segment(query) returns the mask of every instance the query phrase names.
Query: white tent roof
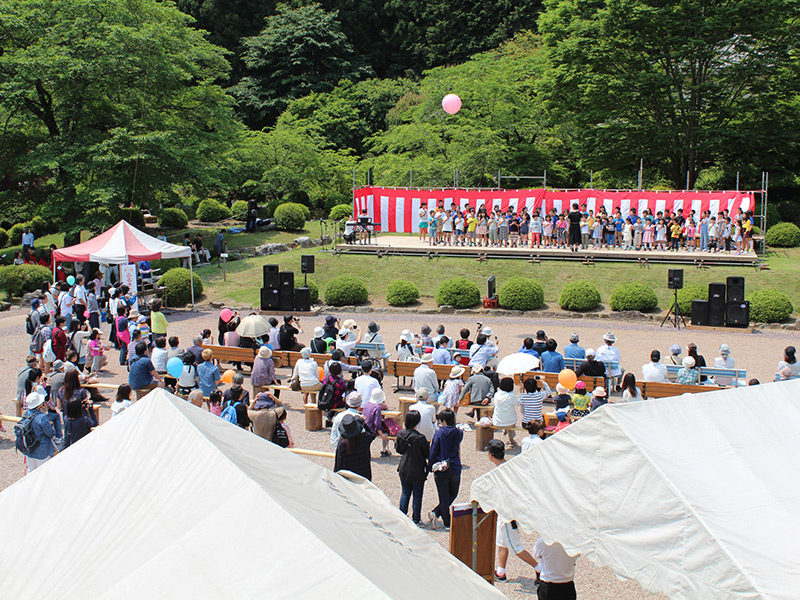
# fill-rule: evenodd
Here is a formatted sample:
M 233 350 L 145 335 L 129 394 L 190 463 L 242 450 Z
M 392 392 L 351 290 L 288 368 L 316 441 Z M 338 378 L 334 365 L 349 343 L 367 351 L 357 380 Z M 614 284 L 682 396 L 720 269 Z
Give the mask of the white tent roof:
M 132 226 L 126 220 L 121 220 L 115 225 L 98 236 L 79 244 L 53 251 L 54 261 L 61 262 L 90 261 L 106 264 L 126 264 L 147 260 L 188 257 L 192 254 L 191 247 L 172 244 L 151 236 Z
M 376 487 L 355 475 L 353 482 L 237 427 L 159 389 L 0 494 L 0 563 L 3 567 L 2 597 L 11 598 L 332 598 L 503 598 L 502 594 L 452 556 L 400 513 Z
M 800 380 L 655 400 L 605 406 L 534 448 L 474 481 L 470 493 L 485 509 L 493 508 L 505 519 L 515 518 L 526 531 L 539 531 L 547 541 L 559 541 L 571 553 L 585 554 L 597 563 L 611 567 L 621 578 L 634 578 L 646 589 L 663 592 L 673 600 L 723 598 L 730 600 L 764 598 L 794 600 L 800 597 L 800 517 Z

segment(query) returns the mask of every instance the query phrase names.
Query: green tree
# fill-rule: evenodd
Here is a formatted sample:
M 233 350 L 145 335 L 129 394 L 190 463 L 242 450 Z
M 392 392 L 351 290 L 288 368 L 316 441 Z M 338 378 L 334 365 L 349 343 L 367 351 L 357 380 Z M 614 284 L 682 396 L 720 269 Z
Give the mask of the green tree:
M 340 80 L 357 78 L 365 71 L 356 65 L 356 57 L 338 21 L 336 12 L 326 12 L 318 3 L 294 8 L 280 4 L 275 15 L 267 18 L 265 27 L 256 35 L 242 40 L 245 51 L 242 57 L 246 67 L 246 75 L 232 90 L 245 121 L 253 128 L 261 128 L 273 123 L 291 100 L 315 92 L 330 91 Z
M 641 156 L 647 165 L 660 171 L 674 187 L 684 188 L 688 171 L 690 188 L 694 185 L 700 172 L 720 160 L 748 162 L 754 154 L 790 153 L 797 138 L 797 16 L 800 12 L 797 0 L 737 0 L 732 2 L 632 0 L 547 0 L 538 26 L 551 61 L 543 86 L 554 117 L 572 121 L 580 135 L 576 140 L 578 154 L 590 168 L 633 173 Z
M 228 65 L 221 50 L 206 41 L 203 34 L 189 26 L 190 18 L 177 10 L 173 4 L 149 0 L 0 0 L 0 112 L 7 131 L 17 131 L 24 137 L 11 164 L 19 173 L 32 174 L 36 181 L 45 182 L 51 191 L 43 210 L 44 215 L 77 227 L 112 220 L 123 204 L 148 205 L 156 194 L 179 184 L 190 184 L 207 189 L 221 186 L 216 159 L 225 148 L 236 127 L 229 98 L 215 81 L 226 76 Z M 3 196 L 3 210 L 23 194 Z

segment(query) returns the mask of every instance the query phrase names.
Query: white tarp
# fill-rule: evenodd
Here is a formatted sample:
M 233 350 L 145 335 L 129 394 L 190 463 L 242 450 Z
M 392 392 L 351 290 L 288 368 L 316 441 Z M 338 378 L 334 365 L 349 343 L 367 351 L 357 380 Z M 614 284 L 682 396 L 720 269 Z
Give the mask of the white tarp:
M 8 599 L 61 598 L 191 598 L 198 599 L 293 598 L 503 598 L 502 594 L 462 564 L 394 508 L 380 490 L 357 476 L 350 480 L 297 456 L 159 389 L 0 494 L 0 565 L 4 574 L 0 595 Z
M 582 553 L 599 564 L 611 567 L 619 577 L 636 579 L 645 589 L 662 592 L 672 599 L 798 599 L 800 591 L 800 381 L 789 381 L 671 398 L 605 406 L 531 450 L 472 482 L 471 495 L 485 509 L 495 509 L 504 519 L 515 518 L 524 530 L 539 532 L 548 541 L 559 541 L 571 554 Z

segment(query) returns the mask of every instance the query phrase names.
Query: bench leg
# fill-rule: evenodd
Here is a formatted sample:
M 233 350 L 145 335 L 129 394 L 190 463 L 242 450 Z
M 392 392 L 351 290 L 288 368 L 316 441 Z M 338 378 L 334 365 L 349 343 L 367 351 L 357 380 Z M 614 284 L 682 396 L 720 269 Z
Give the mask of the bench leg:
M 476 450 L 480 452 L 485 451 L 488 444 L 494 437 L 494 429 L 491 427 L 486 427 L 476 426 L 475 430 L 476 434 Z
M 305 429 L 308 431 L 318 431 L 322 429 L 322 411 L 317 408 L 305 408 Z

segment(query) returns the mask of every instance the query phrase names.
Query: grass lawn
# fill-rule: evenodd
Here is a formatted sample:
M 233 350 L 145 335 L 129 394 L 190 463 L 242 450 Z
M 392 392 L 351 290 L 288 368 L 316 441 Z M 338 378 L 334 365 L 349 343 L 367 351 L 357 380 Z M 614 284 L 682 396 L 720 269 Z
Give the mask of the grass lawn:
M 630 263 L 600 264 L 593 267 L 571 262 L 544 261 L 540 264 L 532 264 L 522 260 L 490 260 L 486 262 L 463 258 L 385 257 L 321 254 L 315 248 L 316 272 L 308 278 L 318 285 L 324 298 L 324 286 L 331 278 L 341 274 L 350 274 L 361 278 L 367 285 L 372 303 L 385 306 L 385 290 L 390 281 L 397 279 L 408 279 L 419 287 L 423 300 L 433 298 L 440 283 L 452 277 L 463 276 L 476 282 L 485 295 L 487 277 L 496 275 L 498 287 L 508 278 L 521 275 L 537 279 L 544 286 L 546 303 L 553 309 L 558 309 L 558 298 L 564 284 L 574 279 L 589 280 L 599 288 L 603 305 L 607 306 L 612 290 L 621 283 L 639 281 L 650 285 L 659 296 L 659 308 L 666 309 L 670 304 L 672 296 L 666 285 L 668 265 L 655 265 L 645 269 Z M 206 284 L 206 296 L 210 299 L 243 305 L 258 306 L 262 279 L 262 264 L 279 264 L 282 270 L 294 270 L 296 278 L 300 278 L 300 255 L 310 251 L 298 249 L 290 252 L 228 263 L 227 281 L 223 281 L 221 270 L 214 265 L 197 269 Z M 685 268 L 685 284 L 696 283 L 725 282 L 726 276 L 737 275 L 746 277 L 747 296 L 759 288 L 777 288 L 788 294 L 796 309 L 800 309 L 800 248 L 771 251 L 767 258 L 771 270 L 756 271 L 753 267 L 715 267 L 707 269 Z
M 308 236 L 315 239 L 320 237 L 320 232 L 309 225 L 305 230 L 292 232 L 273 230 L 262 232 L 248 233 L 226 234 L 226 239 L 228 243 L 228 249 L 232 251 L 241 248 L 250 248 L 267 243 L 288 243 L 301 236 Z M 165 232 L 169 243 L 183 244 L 185 233 L 189 232 L 193 239 L 199 231 L 203 239 L 204 247 L 213 248 L 213 241 L 218 228 L 207 227 L 209 228 L 198 228 L 171 230 Z M 147 232 L 154 235 L 152 231 Z

